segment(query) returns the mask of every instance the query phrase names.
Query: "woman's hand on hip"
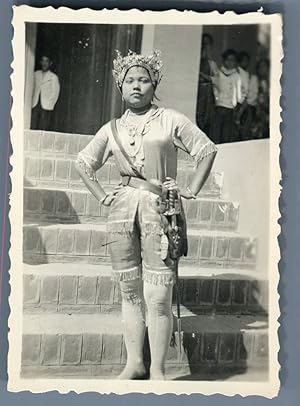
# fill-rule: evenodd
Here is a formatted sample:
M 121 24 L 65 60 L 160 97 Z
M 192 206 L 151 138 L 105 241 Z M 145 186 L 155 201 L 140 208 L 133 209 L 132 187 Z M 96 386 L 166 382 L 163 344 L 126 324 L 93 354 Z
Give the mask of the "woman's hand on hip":
M 116 186 L 112 192 L 107 193 L 105 197 L 103 198 L 101 202 L 104 206 L 108 207 L 111 206 L 112 203 L 115 199 L 118 192 L 124 187 L 119 185 L 117 186 Z
M 186 199 L 190 199 L 194 198 L 194 197 L 190 191 L 184 187 L 179 187 L 175 179 L 168 177 L 166 177 L 166 181 L 162 184 L 169 190 L 177 190 L 175 191 L 179 192 L 180 196 Z
M 179 191 L 179 187 L 175 179 L 174 179 L 170 177 L 166 177 L 166 181 L 162 183 L 164 184 L 163 185 L 169 190 L 174 190 Z
M 180 188 L 180 194 L 183 198 L 188 199 L 195 199 L 195 195 L 192 194 L 190 190 L 184 187 Z

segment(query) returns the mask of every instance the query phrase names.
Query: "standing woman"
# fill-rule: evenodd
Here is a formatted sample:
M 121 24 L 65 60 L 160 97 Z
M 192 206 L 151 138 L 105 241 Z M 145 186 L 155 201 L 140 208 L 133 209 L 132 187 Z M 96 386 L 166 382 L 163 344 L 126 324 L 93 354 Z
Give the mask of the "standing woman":
M 161 77 L 162 62 L 159 51 L 154 51 L 152 55 L 144 56 L 131 51 L 124 57 L 118 52 L 114 64 L 113 74 L 118 87 L 127 106 L 125 113 L 118 119 L 105 124 L 97 133 L 93 139 L 78 155 L 77 168 L 87 187 L 102 204 L 110 207 L 107 227 L 112 267 L 112 278 L 119 283 L 122 299 L 122 318 L 124 326 L 124 336 L 127 352 L 127 364 L 119 379 L 140 379 L 146 374 L 143 359 L 143 348 L 146 324 L 146 309 L 151 356 L 150 379 L 164 380 L 164 368 L 173 328 L 172 306 L 172 291 L 174 279 L 174 262 L 168 254 L 163 261 L 161 254 L 163 244 L 165 240 L 161 214 L 158 208 L 158 199 L 164 189 L 177 189 L 183 199 L 194 199 L 207 179 L 216 154 L 216 147 L 204 133 L 182 114 L 172 109 L 160 108 L 153 104 L 156 89 Z M 105 193 L 94 173 L 113 155 L 123 183 L 111 192 Z M 194 175 L 187 188 L 179 188 L 176 183 L 177 167 L 177 151 L 179 147 L 195 158 L 196 166 Z

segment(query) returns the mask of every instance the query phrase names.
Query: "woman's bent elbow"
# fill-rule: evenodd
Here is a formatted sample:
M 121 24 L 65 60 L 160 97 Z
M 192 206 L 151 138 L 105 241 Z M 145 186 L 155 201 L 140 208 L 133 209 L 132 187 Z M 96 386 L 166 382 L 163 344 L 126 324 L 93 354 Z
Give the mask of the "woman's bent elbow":
M 81 168 L 78 158 L 78 156 L 74 164 L 75 169 L 80 176 L 81 178 L 82 176 L 82 166 Z

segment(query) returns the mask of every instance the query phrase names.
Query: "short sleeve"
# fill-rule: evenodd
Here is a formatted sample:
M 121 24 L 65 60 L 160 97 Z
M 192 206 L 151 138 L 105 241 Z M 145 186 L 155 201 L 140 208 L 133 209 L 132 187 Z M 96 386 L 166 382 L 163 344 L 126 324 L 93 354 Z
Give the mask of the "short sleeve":
M 184 115 L 179 113 L 175 112 L 174 116 L 175 122 L 175 131 L 174 142 L 176 146 L 184 150 L 192 156 L 197 164 L 204 158 L 208 155 L 218 151 L 215 145 L 203 131 Z
M 77 163 L 84 168 L 85 171 L 88 175 L 91 180 L 95 180 L 97 179 L 95 174 L 97 170 L 101 168 L 112 154 L 109 142 L 108 124 L 106 124 L 98 131 L 94 137 L 90 142 L 84 149 L 80 151 L 77 157 Z

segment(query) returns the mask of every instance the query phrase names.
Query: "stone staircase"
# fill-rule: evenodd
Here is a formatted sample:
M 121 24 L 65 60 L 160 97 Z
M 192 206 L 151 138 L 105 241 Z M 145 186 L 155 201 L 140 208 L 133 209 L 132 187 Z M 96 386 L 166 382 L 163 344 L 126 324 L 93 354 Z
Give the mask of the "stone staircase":
M 91 136 L 35 131 L 25 131 L 24 194 L 24 296 L 24 309 L 22 371 L 23 377 L 69 377 L 86 378 L 91 377 L 108 378 L 115 377 L 122 369 L 126 361 L 126 350 L 122 336 L 120 311 L 121 301 L 118 287 L 110 281 L 110 265 L 106 242 L 106 220 L 108 212 L 86 189 L 75 170 L 73 162 L 77 154 L 90 140 Z M 176 330 L 170 346 L 166 368 L 168 379 L 236 379 L 251 380 L 251 374 L 259 372 L 262 379 L 267 379 L 268 363 L 268 286 L 256 266 L 257 240 L 238 232 L 239 204 L 222 199 L 223 174 L 212 172 L 197 200 L 184 201 L 188 224 L 189 255 L 180 262 L 182 318 L 182 354 L 178 350 L 178 338 Z M 108 161 L 97 175 L 107 191 L 115 186 L 120 179 L 113 161 Z M 179 152 L 178 180 L 181 185 L 187 184 L 192 173 L 193 162 L 186 154 Z M 145 340 L 145 363 L 150 363 L 149 344 Z

